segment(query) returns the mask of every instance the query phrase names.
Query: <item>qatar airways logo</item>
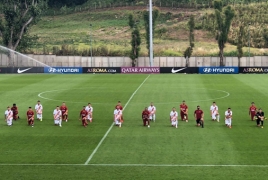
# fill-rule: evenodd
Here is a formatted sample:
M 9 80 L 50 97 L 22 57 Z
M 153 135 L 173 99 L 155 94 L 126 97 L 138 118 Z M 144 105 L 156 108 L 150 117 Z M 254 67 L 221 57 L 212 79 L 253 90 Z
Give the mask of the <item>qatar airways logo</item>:
M 121 73 L 125 73 L 125 74 L 129 73 L 140 74 L 160 73 L 160 68 L 158 67 L 123 67 L 125 68 L 121 68 Z

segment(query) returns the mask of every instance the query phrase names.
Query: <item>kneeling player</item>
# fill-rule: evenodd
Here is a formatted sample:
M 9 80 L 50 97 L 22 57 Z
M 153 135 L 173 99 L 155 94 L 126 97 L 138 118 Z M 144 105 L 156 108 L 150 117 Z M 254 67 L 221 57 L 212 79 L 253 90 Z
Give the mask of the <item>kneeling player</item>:
M 34 127 L 34 112 L 30 106 L 26 114 L 27 118 L 28 125 Z
M 260 126 L 260 122 L 261 124 L 261 128 L 263 128 L 264 118 L 265 118 L 264 115 L 264 111 L 263 113 L 262 109 L 259 109 L 257 113 L 256 114 L 257 119 L 256 123 L 257 121 L 257 126 Z
M 170 118 L 171 124 L 172 126 L 177 128 L 178 126 L 178 114 L 175 108 L 176 107 L 173 107 L 171 112 L 170 113 Z
M 199 127 L 201 125 L 203 129 L 204 127 L 204 113 L 200 108 L 200 106 L 197 106 L 197 108 L 194 113 L 194 118 L 195 116 L 197 126 Z
M 121 120 L 122 114 L 122 109 L 121 111 L 119 106 L 116 106 L 116 109 L 114 111 L 114 119 L 115 125 L 121 127 L 123 122 L 122 118 Z
M 19 119 L 18 112 L 18 108 L 14 102 L 12 109 L 11 107 L 11 111 L 13 112 L 13 120 L 15 120 Z
M 57 106 L 53 113 L 54 120 L 54 124 L 57 125 L 59 125 L 59 127 L 62 127 L 62 114 L 60 108 L 59 110 L 59 106 Z
M 148 125 L 149 128 L 150 126 L 150 119 L 149 121 L 150 112 L 149 112 L 147 107 L 145 107 L 144 111 L 142 113 L 142 117 L 144 126 Z
M 80 111 L 79 120 L 82 120 L 82 125 L 85 127 L 87 127 L 88 123 L 87 122 L 88 111 L 87 113 L 86 108 L 87 107 L 83 106 L 83 109 Z
M 227 127 L 232 128 L 232 113 L 231 108 L 228 108 L 226 112 L 225 110 L 225 123 Z
M 63 102 L 61 107 L 60 108 L 62 115 L 62 120 L 66 122 L 68 121 L 68 109 L 65 103 L 66 102 Z
M 6 121 L 8 126 L 12 126 L 13 124 L 12 120 L 13 122 L 13 113 L 8 105 L 6 112 L 5 110 L 5 121 Z
M 89 122 L 91 123 L 93 119 L 93 106 L 92 108 L 91 103 L 88 103 L 88 105 L 85 110 L 88 112 L 87 120 L 91 121 Z

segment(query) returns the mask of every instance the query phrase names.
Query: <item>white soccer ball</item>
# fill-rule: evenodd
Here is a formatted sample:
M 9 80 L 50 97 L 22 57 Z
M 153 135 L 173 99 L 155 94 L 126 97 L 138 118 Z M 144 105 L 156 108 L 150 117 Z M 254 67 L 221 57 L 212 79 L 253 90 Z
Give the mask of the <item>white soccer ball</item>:
M 95 74 L 94 72 L 93 74 Z
M 185 72 L 184 74 L 186 74 Z

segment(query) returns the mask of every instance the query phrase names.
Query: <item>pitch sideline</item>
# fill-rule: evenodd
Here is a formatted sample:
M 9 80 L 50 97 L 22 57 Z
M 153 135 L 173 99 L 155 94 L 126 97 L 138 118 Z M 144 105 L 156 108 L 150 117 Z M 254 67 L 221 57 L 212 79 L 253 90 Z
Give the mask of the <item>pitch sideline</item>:
M 106 138 L 109 133 L 113 127 L 114 126 L 114 122 L 113 122 L 110 127 L 105 134 L 101 140 L 98 144 L 97 146 L 91 154 L 87 160 L 84 164 L 85 165 L 87 165 L 91 160 L 101 145 L 102 143 Z M 137 92 L 147 80 L 150 76 L 149 74 L 139 86 L 133 93 L 130 97 L 128 101 L 127 101 L 123 110 L 124 111 L 127 106 Z

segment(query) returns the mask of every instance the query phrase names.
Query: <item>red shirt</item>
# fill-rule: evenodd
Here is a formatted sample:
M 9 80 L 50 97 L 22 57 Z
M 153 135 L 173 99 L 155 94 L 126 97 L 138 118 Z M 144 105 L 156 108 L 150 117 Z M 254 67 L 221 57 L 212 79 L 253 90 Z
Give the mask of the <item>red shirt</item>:
M 251 113 L 255 113 L 257 109 L 256 106 L 250 106 L 249 110 Z
M 117 106 L 119 106 L 119 109 L 122 110 L 123 110 L 123 106 L 119 105 L 117 105 L 116 104 L 115 109 L 117 109 Z
M 27 113 L 27 118 L 29 119 L 33 117 L 34 115 L 34 111 L 32 110 L 28 110 Z
M 202 117 L 203 111 L 201 109 L 197 110 L 199 109 L 195 110 L 195 112 L 194 112 L 196 116 L 196 119 L 201 119 Z
M 80 116 L 83 118 L 87 116 L 88 114 L 88 112 L 84 109 L 80 111 Z
M 148 119 L 150 114 L 151 113 L 147 110 L 144 110 L 142 113 L 142 118 L 144 119 Z
M 68 110 L 67 106 L 61 106 L 60 109 L 62 113 L 62 115 Z
M 11 111 L 14 113 L 12 114 L 17 114 L 18 112 L 18 107 L 14 106 L 11 108 Z
M 186 112 L 186 111 L 188 108 L 189 107 L 185 104 L 181 104 L 180 107 L 181 112 Z

